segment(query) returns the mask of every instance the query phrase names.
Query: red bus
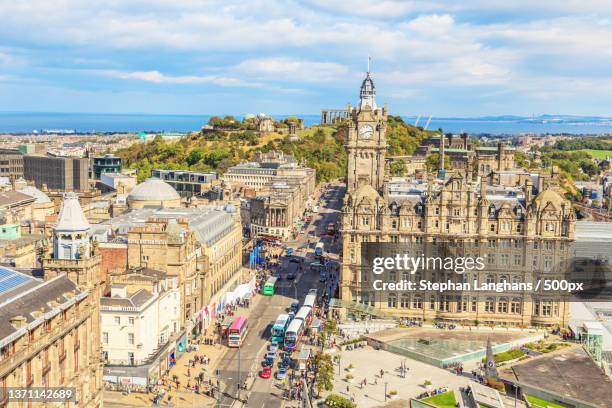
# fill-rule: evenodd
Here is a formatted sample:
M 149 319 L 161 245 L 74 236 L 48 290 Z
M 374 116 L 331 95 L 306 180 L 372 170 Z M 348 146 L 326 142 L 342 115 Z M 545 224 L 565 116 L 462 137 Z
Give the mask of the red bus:
M 228 331 L 228 347 L 240 347 L 246 336 L 248 332 L 248 319 L 243 316 L 238 316 L 233 322 Z

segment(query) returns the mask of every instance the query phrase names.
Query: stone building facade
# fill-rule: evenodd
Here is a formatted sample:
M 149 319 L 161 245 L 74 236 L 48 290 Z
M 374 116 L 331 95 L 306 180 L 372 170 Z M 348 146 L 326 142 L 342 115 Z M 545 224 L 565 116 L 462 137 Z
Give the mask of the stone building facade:
M 98 407 L 102 405 L 102 372 L 99 321 L 100 293 L 99 268 L 100 258 L 95 245 L 91 244 L 88 232 L 89 227 L 75 193 L 66 193 L 59 215 L 58 221 L 53 230 L 53 250 L 43 257 L 44 282 L 33 279 L 22 285 L 3 307 L 0 313 L 5 315 L 0 319 L 13 334 L 4 338 L 2 353 L 7 357 L 1 361 L 0 375 L 6 386 L 47 387 L 75 387 L 80 407 Z M 65 406 L 58 402 L 55 406 Z
M 404 244 L 416 254 L 438 245 L 455 245 L 472 248 L 472 253 L 486 260 L 486 269 L 478 276 L 436 270 L 425 272 L 421 279 L 460 281 L 475 278 L 484 282 L 524 282 L 539 276 L 555 273 L 554 267 L 568 258 L 575 231 L 575 216 L 570 203 L 555 191 L 553 182 L 536 189 L 528 179 L 522 188 L 488 185 L 485 178 L 468 169 L 447 174 L 443 179 L 429 178 L 426 183 L 404 180 L 392 183 L 384 166 L 386 148 L 385 129 L 386 109 L 376 107 L 373 83 L 369 73 L 362 85 L 360 106 L 349 109 L 347 148 L 348 157 L 347 190 L 342 211 L 342 228 L 343 261 L 340 282 L 340 296 L 344 306 L 350 310 L 423 320 L 444 319 L 450 321 L 460 321 L 527 326 L 536 325 L 548 326 L 567 325 L 569 317 L 569 303 L 563 298 L 528 292 L 481 292 L 440 294 L 436 291 L 414 291 L 380 292 L 365 290 L 364 280 L 371 278 L 371 272 L 362 265 L 361 249 L 371 243 Z
M 71 280 L 65 274 L 43 281 L 3 268 L 1 268 L 3 276 L 10 274 L 20 279 L 20 283 L 2 293 L 4 300 L 0 308 L 0 388 L 13 387 L 21 388 L 40 387 L 73 387 L 76 392 L 76 399 L 81 407 L 102 407 L 102 378 L 99 360 L 99 335 L 95 334 L 98 326 L 95 305 L 98 301 L 92 289 L 81 287 Z M 0 406 L 18 406 L 18 403 L 9 403 L 5 393 Z M 63 407 L 70 403 L 57 402 L 45 404 L 49 407 Z M 43 406 L 33 402 L 30 406 Z
M 242 276 L 242 228 L 238 211 L 231 204 L 224 207 L 206 206 L 190 208 L 148 208 L 136 209 L 96 226 L 96 235 L 101 241 L 100 245 L 108 256 L 114 256 L 114 251 L 105 251 L 116 243 L 117 251 L 121 251 L 121 241 L 127 246 L 126 259 L 127 264 L 123 266 L 123 258 L 114 273 L 112 261 L 104 261 L 103 265 L 108 268 L 109 280 L 114 280 L 112 275 L 124 273 L 125 268 L 147 268 L 156 269 L 178 278 L 180 295 L 181 327 L 196 332 L 211 322 L 203 314 L 205 309 L 218 301 L 226 291 L 231 291 L 239 282 Z
M 248 198 L 244 193 L 245 201 L 241 208 L 243 212 L 242 221 L 246 229 L 250 231 L 251 236 L 265 236 L 275 239 L 289 239 L 295 232 L 296 220 L 303 214 L 315 189 L 316 179 L 316 174 L 315 170 L 299 164 L 292 155 L 287 155 L 280 151 L 256 152 L 253 162 L 245 163 L 229 168 L 223 177 L 226 184 L 236 187 L 241 186 L 254 189 L 256 194 Z

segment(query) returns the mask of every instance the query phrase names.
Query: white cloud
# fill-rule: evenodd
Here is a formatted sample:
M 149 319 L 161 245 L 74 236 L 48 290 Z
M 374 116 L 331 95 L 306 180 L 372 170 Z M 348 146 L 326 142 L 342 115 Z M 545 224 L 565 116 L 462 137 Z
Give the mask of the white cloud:
M 182 75 L 178 76 L 166 75 L 156 70 L 148 71 L 135 71 L 129 72 L 113 70 L 86 70 L 82 71 L 110 77 L 127 80 L 138 80 L 158 84 L 206 84 L 206 83 L 224 86 L 249 87 L 258 88 L 263 86 L 263 84 L 244 81 L 238 78 L 213 75 Z
M 323 62 L 309 61 L 283 57 L 279 58 L 259 58 L 246 60 L 232 68 L 238 72 L 260 78 L 310 82 L 329 81 L 336 80 L 349 72 L 348 67 L 332 62 Z
M 0 36 L 10 51 L 0 50 L 0 74 L 28 75 L 27 65 L 17 71 L 2 67 L 13 58 L 12 49 L 24 50 L 17 56 L 35 69 L 46 70 L 47 79 L 52 82 L 53 70 L 74 70 L 76 65 L 67 61 L 86 61 L 76 68 L 88 68 L 90 73 L 126 81 L 175 86 L 205 84 L 239 88 L 258 88 L 304 95 L 303 87 L 317 95 L 316 85 L 320 84 L 332 94 L 358 86 L 368 55 L 373 55 L 375 79 L 385 92 L 402 97 L 427 94 L 432 87 L 444 87 L 447 92 L 462 92 L 465 100 L 484 93 L 501 95 L 519 92 L 526 97 L 543 98 L 561 93 L 578 101 L 588 92 L 599 92 L 597 78 L 605 78 L 612 67 L 612 2 L 593 0 L 555 2 L 519 0 L 500 2 L 480 0 L 452 1 L 348 0 L 341 2 L 318 0 L 254 0 L 249 2 L 184 0 L 111 0 L 100 2 L 31 0 L 27 2 L 0 2 L 0 15 L 11 15 L 0 27 Z M 59 45 L 66 56 L 63 68 L 54 51 Z

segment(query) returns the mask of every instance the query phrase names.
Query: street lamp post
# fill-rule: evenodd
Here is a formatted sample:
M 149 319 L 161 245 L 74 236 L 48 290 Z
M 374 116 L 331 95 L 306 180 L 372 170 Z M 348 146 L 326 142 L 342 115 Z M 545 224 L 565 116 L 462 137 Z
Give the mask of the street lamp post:
M 216 370 L 217 378 L 217 408 L 220 408 L 221 398 L 221 391 L 220 374 L 220 370 L 218 369 Z
M 387 399 L 387 388 L 388 382 L 385 382 L 384 385 L 385 386 L 384 391 L 384 400 L 386 403 Z
M 241 345 L 239 341 L 238 350 L 238 398 L 237 398 L 240 402 L 241 398 L 241 389 L 242 385 L 241 380 Z

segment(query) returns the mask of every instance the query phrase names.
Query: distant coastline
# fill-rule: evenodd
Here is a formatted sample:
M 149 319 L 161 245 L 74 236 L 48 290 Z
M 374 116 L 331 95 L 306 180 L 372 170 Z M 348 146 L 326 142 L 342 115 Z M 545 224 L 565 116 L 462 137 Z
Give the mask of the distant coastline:
M 211 115 L 132 114 L 54 113 L 0 112 L 0 134 L 15 133 L 26 134 L 47 129 L 60 130 L 67 132 L 84 133 L 153 132 L 182 132 L 197 131 L 210 120 Z M 441 128 L 446 132 L 458 133 L 463 131 L 474 135 L 483 134 L 499 135 L 530 134 L 601 134 L 612 133 L 612 118 L 588 116 L 546 115 L 533 117 L 509 116 L 507 115 L 470 118 L 437 118 L 433 117 L 429 125 L 430 130 Z M 295 114 L 303 119 L 308 126 L 319 123 L 320 116 L 315 114 Z M 407 123 L 415 124 L 417 116 L 402 116 Z M 424 116 L 419 119 L 419 125 L 424 126 L 428 118 Z M 290 115 L 271 115 L 279 120 Z M 241 114 L 235 117 L 242 118 Z

